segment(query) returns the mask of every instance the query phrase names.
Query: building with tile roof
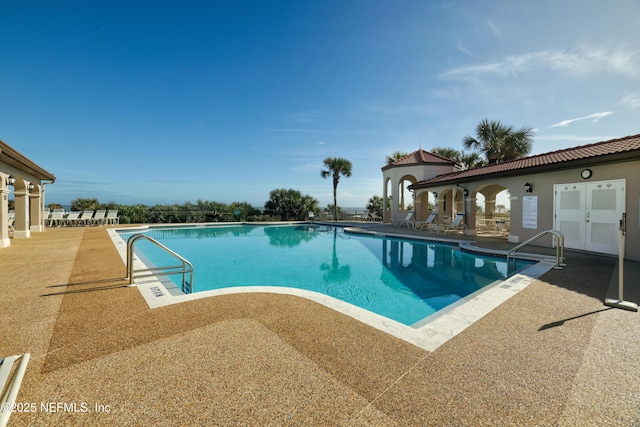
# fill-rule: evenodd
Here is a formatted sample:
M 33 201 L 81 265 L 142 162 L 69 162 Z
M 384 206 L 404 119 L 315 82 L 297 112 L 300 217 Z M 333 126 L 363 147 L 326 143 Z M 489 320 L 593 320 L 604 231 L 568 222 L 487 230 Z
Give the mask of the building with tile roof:
M 419 149 L 386 165 L 382 169 L 384 180 L 383 200 L 391 200 L 390 206 L 384 205 L 383 214 L 384 221 L 389 222 L 399 221 L 407 216 L 407 208 L 413 206 L 412 202 L 406 200 L 408 186 L 456 171 L 460 171 L 460 166 L 453 160 Z
M 32 232 L 44 231 L 44 185 L 55 182 L 55 176 L 32 161 L 4 142 L 0 140 L 0 248 L 10 246 L 10 220 L 8 207 L 9 195 L 12 191 L 15 203 L 15 212 L 11 219 L 11 230 L 14 238 L 28 238 Z
M 417 221 L 423 220 L 435 209 L 438 213 L 437 221 L 442 224 L 458 213 L 464 213 L 467 234 L 475 235 L 488 223 L 494 227 L 499 218 L 506 237 L 511 242 L 522 242 L 544 231 L 553 229 L 561 231 L 565 237 L 565 247 L 612 255 L 618 254 L 621 239 L 625 241 L 625 254 L 628 259 L 640 261 L 640 134 L 625 137 L 551 152 L 468 170 L 459 170 L 449 162 L 450 169 L 436 174 L 433 165 L 426 161 L 436 159 L 423 153 L 408 156 L 383 168 L 385 190 L 393 180 L 389 177 L 404 176 L 404 182 L 415 179 L 402 174 L 409 163 L 427 170 L 419 171 L 413 177 L 423 176 L 406 186 L 414 202 L 412 210 Z M 496 195 L 506 190 L 509 195 L 510 211 L 507 219 L 496 213 Z M 623 214 L 626 219 L 626 235 L 621 238 L 619 227 Z M 539 239 L 538 244 L 548 246 L 552 244 L 551 236 Z M 387 220 L 395 219 L 392 214 L 402 217 L 404 213 L 400 207 L 396 212 L 392 212 Z

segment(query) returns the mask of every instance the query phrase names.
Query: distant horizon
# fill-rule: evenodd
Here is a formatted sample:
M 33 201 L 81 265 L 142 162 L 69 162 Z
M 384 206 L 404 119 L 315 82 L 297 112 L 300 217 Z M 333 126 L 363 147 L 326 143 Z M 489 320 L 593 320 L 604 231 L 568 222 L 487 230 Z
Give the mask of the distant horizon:
M 168 203 L 148 204 L 140 203 L 141 205 L 149 207 L 167 205 L 165 206 L 176 205 L 181 205 L 189 202 L 184 202 L 182 203 Z M 51 204 L 59 205 L 66 210 L 71 209 L 71 203 L 64 203 L 50 202 L 46 201 L 47 207 Z M 355 210 L 366 210 L 366 206 L 360 207 L 343 207 L 338 204 L 339 209 L 350 211 Z M 98 202 L 101 204 L 115 203 L 117 205 L 124 205 L 129 206 L 138 205 L 138 203 L 132 205 L 115 202 Z M 265 210 L 264 205 L 257 205 L 249 204 L 254 208 L 260 210 Z M 227 203 L 210 200 L 208 202 L 213 202 L 222 203 L 226 205 L 229 205 L 236 202 L 243 203 L 238 201 Z M 323 210 L 327 207 L 319 206 Z

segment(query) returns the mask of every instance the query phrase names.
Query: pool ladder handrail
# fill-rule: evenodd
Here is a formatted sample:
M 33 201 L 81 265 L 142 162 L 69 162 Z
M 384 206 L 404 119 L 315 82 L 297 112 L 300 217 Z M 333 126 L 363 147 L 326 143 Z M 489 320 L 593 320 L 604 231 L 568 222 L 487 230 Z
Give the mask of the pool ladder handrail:
M 551 229 L 542 232 L 522 243 L 511 249 L 507 253 L 507 267 L 510 268 L 510 260 L 513 256 L 514 262 L 516 261 L 515 253 L 522 248 L 543 236 L 550 234 L 554 236 L 556 249 L 556 265 L 553 267 L 556 269 L 562 269 L 562 267 L 566 266 L 564 254 L 564 237 L 563 233 L 557 230 Z
M 193 282 L 193 265 L 186 259 L 154 239 L 142 233 L 138 233 L 131 236 L 127 241 L 127 278 L 131 286 L 134 282 L 134 274 L 137 278 L 144 277 L 149 277 L 163 275 L 182 274 L 182 291 L 185 293 L 191 293 Z M 134 270 L 134 245 L 138 240 L 143 238 L 147 240 L 164 250 L 164 251 L 177 258 L 181 263 L 181 265 L 170 266 L 149 268 Z M 148 274 L 135 275 L 135 273 L 148 272 Z M 186 280 L 186 273 L 189 273 L 189 281 Z

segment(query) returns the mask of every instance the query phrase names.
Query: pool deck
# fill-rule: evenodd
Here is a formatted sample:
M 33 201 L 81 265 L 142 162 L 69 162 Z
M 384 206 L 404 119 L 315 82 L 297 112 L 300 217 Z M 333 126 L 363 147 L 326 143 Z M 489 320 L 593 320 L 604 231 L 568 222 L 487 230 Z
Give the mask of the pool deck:
M 602 300 L 617 289 L 617 259 L 567 251 L 567 266 L 561 270 L 551 270 L 431 353 L 312 301 L 296 296 L 264 293 L 224 295 L 150 309 L 136 287 L 126 287 L 124 263 L 103 226 L 71 228 L 50 228 L 27 239 L 13 239 L 10 247 L 0 250 L 0 356 L 31 352 L 31 358 L 17 401 L 34 404 L 35 412 L 13 413 L 8 425 L 184 425 L 489 426 L 603 426 L 631 426 L 640 424 L 640 384 L 635 377 L 640 370 L 640 313 L 605 307 Z M 626 261 L 625 266 L 625 299 L 640 303 L 640 263 Z M 500 239 L 473 237 L 474 244 L 483 248 L 505 250 L 515 245 Z M 377 224 L 371 226 L 382 232 L 430 235 L 424 232 Z M 549 254 L 548 249 L 530 248 L 526 250 Z

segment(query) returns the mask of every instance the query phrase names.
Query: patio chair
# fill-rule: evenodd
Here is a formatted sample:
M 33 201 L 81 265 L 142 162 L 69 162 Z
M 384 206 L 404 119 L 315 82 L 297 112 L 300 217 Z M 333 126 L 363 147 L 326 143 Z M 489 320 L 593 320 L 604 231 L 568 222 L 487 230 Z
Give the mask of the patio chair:
M 64 210 L 54 210 L 51 214 L 48 219 L 49 221 L 49 226 L 53 226 L 55 224 L 56 226 L 60 226 L 64 221 Z
M 499 234 L 504 235 L 508 235 L 509 233 L 509 221 L 502 219 L 504 220 L 497 220 L 495 221 L 497 230 Z
M 30 353 L 10 356 L 4 358 L 0 358 L 0 386 L 1 398 L 0 403 L 3 409 L 6 406 L 11 407 L 15 404 L 19 389 L 21 385 L 30 357 Z M 0 426 L 6 426 L 13 411 L 9 410 L 0 410 Z
M 64 220 L 64 224 L 68 226 L 76 226 L 78 221 L 81 214 L 81 212 L 73 211 L 71 211 Z
M 118 210 L 111 209 L 113 210 L 109 210 L 106 216 L 105 220 L 106 224 L 111 224 L 116 225 L 114 224 L 119 224 Z
M 382 221 L 382 217 L 381 217 L 376 213 L 378 212 L 370 212 L 368 217 L 367 219 L 371 221 L 377 222 L 381 222 Z
M 414 225 L 414 229 L 417 229 L 418 225 L 420 225 L 420 231 L 421 231 L 426 227 L 428 232 L 429 231 L 436 231 L 437 233 L 438 228 L 438 224 L 436 219 L 438 214 L 437 212 L 431 212 L 431 213 L 428 218 L 424 221 L 416 221 Z
M 393 219 L 392 220 L 392 225 L 395 226 L 401 226 L 404 224 L 409 222 L 413 216 L 413 212 L 409 212 L 404 219 L 399 220 Z
M 91 222 L 94 212 L 95 211 L 84 211 L 80 217 L 79 219 L 78 217 L 77 223 L 82 223 L 82 225 L 89 225 Z
M 464 221 L 464 213 L 458 213 L 455 218 L 450 225 L 443 226 L 442 229 L 443 233 L 446 234 L 449 232 L 456 232 L 462 230 L 463 235 L 467 227 Z
M 106 210 L 96 210 L 93 217 L 91 219 L 91 224 L 100 225 L 104 225 L 104 224 L 106 220 Z
M 8 219 L 8 227 L 9 237 L 11 237 L 14 235 L 15 231 L 14 224 L 15 220 L 15 216 L 11 217 L 11 215 Z

